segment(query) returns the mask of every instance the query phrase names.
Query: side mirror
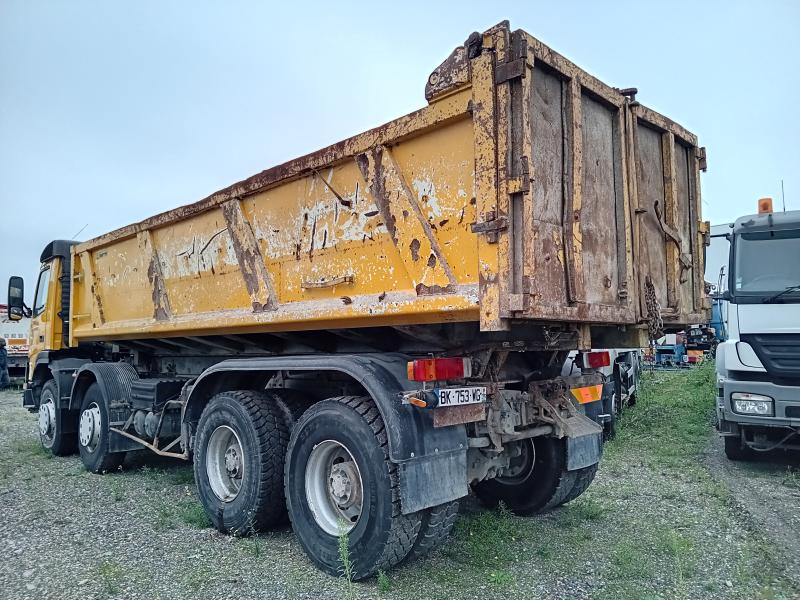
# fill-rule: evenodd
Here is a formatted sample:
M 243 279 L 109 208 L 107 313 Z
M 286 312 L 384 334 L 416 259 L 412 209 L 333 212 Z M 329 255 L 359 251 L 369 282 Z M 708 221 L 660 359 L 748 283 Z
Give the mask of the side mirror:
M 13 276 L 9 278 L 8 291 L 8 319 L 11 321 L 19 321 L 25 316 L 24 293 L 24 281 L 22 277 L 17 276 Z

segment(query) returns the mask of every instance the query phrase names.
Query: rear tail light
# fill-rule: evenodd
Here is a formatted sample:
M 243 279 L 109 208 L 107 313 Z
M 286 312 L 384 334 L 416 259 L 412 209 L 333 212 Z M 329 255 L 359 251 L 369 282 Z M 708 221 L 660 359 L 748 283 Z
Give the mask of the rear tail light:
M 419 359 L 407 363 L 407 371 L 408 379 L 412 381 L 441 381 L 453 379 L 461 379 L 471 377 L 471 363 L 469 358 L 452 357 L 450 358 L 439 358 Z
M 579 367 L 583 369 L 595 369 L 610 366 L 611 362 L 610 353 L 606 351 L 594 351 L 580 354 L 579 357 Z

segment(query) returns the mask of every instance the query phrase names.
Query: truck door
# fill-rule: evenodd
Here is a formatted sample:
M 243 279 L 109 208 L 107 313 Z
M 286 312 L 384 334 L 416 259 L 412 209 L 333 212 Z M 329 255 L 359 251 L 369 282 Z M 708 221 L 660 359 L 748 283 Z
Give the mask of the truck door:
M 29 358 L 30 364 L 34 366 L 39 353 L 44 350 L 56 350 L 61 348 L 61 323 L 56 314 L 57 310 L 57 292 L 60 263 L 59 258 L 43 265 L 39 274 L 32 308 Z

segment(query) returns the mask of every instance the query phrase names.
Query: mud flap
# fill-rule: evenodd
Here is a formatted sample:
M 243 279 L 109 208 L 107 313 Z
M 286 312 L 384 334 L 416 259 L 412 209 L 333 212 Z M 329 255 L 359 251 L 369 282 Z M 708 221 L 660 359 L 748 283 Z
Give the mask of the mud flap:
M 402 514 L 408 514 L 455 500 L 465 496 L 470 492 L 467 483 L 467 457 L 466 450 L 457 450 L 452 452 L 429 455 L 405 461 L 398 464 L 401 506 Z
M 576 414 L 563 420 L 562 427 L 565 435 L 567 454 L 567 470 L 571 471 L 587 467 L 599 462 L 602 455 L 602 445 L 603 427 L 593 420 L 581 414 Z

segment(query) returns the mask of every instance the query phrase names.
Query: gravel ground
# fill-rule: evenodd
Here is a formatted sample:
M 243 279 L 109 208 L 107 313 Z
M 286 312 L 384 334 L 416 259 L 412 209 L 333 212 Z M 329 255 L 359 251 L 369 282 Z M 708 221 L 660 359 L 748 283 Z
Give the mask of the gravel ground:
M 209 528 L 195 495 L 190 467 L 140 454 L 128 456 L 122 472 L 102 476 L 86 474 L 78 457 L 52 458 L 38 447 L 35 417 L 20 408 L 20 392 L 0 392 L 0 579 L 0 598 L 315 598 L 517 598 L 800 598 L 798 582 L 789 578 L 784 556 L 797 555 L 798 471 L 792 465 L 758 469 L 757 486 L 743 490 L 737 485 L 752 475 L 745 470 L 735 476 L 712 457 L 720 455 L 705 408 L 689 428 L 670 430 L 676 414 L 713 403 L 704 387 L 682 396 L 686 373 L 657 376 L 647 387 L 662 394 L 645 394 L 624 419 L 619 437 L 608 445 L 598 479 L 583 496 L 566 507 L 536 518 L 519 518 L 501 511 L 480 511 L 474 502 L 465 502 L 452 540 L 434 556 L 350 587 L 345 580 L 324 576 L 310 564 L 288 528 L 247 539 L 231 538 Z M 784 508 L 772 514 L 774 531 L 766 527 L 748 509 L 766 498 Z M 793 528 L 794 546 L 777 534 L 783 524 Z

